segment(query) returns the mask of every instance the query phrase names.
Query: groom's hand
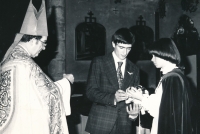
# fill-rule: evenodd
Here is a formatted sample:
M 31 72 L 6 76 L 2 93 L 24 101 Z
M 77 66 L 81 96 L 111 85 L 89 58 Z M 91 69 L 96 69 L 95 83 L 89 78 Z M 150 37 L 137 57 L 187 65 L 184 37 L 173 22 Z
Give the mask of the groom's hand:
M 128 99 L 128 95 L 126 94 L 127 93 L 122 90 L 117 90 L 115 94 L 115 102 L 118 102 L 123 101 Z

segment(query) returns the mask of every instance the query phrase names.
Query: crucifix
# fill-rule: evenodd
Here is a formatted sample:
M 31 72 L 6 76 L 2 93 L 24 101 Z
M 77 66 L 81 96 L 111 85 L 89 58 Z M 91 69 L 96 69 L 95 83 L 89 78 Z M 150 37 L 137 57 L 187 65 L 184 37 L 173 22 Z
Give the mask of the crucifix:
M 113 10 L 116 15 L 116 12 L 120 11 L 115 8 Z
M 85 17 L 85 21 L 86 23 L 89 18 L 89 23 L 92 23 L 93 19 L 94 21 L 95 22 L 96 22 L 96 18 L 91 16 L 95 15 L 91 12 L 93 11 L 89 11 L 88 13 L 89 17 Z
M 136 25 L 144 25 L 145 26 L 146 25 L 146 21 L 143 20 L 143 16 L 141 14 L 138 18 L 140 19 L 136 21 Z

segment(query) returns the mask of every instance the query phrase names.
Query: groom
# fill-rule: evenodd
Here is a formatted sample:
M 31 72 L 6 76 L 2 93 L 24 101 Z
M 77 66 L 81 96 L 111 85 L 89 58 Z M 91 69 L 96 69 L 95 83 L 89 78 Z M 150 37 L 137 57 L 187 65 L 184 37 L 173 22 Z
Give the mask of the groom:
M 135 41 L 133 34 L 126 28 L 122 28 L 117 30 L 112 37 L 112 44 L 114 51 L 104 56 L 98 57 L 92 61 L 89 73 L 87 86 L 86 91 L 87 96 L 93 103 L 92 107 L 90 111 L 88 121 L 86 127 L 86 131 L 92 134 L 132 134 L 132 123 L 128 116 L 129 116 L 126 110 L 126 106 L 125 101 L 129 98 L 125 91 L 128 88 L 132 86 L 137 86 L 139 83 L 139 69 L 130 61 L 126 58 L 130 51 Z

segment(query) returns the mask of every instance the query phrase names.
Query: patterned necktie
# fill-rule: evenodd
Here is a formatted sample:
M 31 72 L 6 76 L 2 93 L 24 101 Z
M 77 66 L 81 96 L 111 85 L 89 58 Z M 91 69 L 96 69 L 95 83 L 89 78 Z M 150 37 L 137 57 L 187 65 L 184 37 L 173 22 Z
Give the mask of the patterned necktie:
M 122 67 L 123 62 L 118 62 L 117 76 L 119 85 L 119 89 L 123 88 L 122 87 L 123 82 L 123 78 L 121 70 L 121 65 Z

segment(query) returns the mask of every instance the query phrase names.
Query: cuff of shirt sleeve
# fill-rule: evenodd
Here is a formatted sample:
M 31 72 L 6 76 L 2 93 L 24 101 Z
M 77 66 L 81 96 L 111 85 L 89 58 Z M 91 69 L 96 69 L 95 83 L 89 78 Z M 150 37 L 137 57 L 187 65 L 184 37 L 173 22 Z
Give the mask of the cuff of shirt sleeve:
M 114 100 L 114 105 L 117 105 L 117 103 L 115 99 Z

